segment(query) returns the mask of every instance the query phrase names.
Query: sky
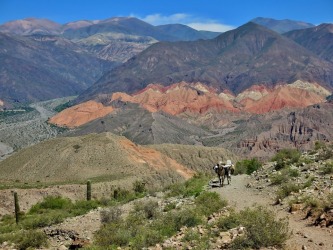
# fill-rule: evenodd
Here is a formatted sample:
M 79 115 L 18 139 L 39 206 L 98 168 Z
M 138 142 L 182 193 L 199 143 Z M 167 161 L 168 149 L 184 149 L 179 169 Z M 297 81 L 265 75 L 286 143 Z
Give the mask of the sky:
M 10 21 L 27 18 L 45 18 L 63 24 L 69 22 L 80 20 L 101 20 L 118 16 L 131 16 L 136 17 L 153 25 L 176 23 L 184 24 L 199 30 L 207 30 L 223 32 L 234 28 L 246 23 L 252 19 L 258 17 L 267 17 L 279 20 L 286 19 L 308 22 L 317 25 L 323 23 L 333 23 L 333 0 L 0 0 L 0 24 Z

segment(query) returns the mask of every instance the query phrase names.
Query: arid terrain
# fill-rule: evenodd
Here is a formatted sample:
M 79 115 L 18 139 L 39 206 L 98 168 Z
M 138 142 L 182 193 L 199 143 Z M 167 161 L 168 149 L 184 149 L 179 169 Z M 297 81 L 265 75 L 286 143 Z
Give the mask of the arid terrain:
M 116 17 L 100 20 L 78 20 L 62 24 L 46 19 L 29 18 L 11 21 L 0 25 L 0 57 L 5 62 L 0 65 L 0 249 L 9 250 L 20 249 L 58 250 L 85 248 L 97 250 L 112 249 L 147 249 L 152 250 L 175 249 L 197 249 L 326 250 L 333 249 L 333 97 L 332 24 L 315 25 L 300 21 L 257 18 L 225 32 L 197 30 L 182 24 L 153 25 L 133 16 L 129 17 Z M 219 186 L 212 166 L 228 164 L 229 160 L 234 163 L 235 171 L 230 184 Z

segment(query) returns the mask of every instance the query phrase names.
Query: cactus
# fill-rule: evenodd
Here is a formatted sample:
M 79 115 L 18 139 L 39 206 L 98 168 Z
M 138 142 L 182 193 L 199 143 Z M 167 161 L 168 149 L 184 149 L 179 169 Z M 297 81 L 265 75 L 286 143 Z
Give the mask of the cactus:
M 16 224 L 20 223 L 19 222 L 19 216 L 20 210 L 18 201 L 18 197 L 17 192 L 14 192 L 14 200 L 15 214 Z
M 113 195 L 114 199 L 118 199 L 118 189 L 115 189 Z
M 91 199 L 91 182 L 89 179 L 87 182 L 87 201 L 90 201 Z

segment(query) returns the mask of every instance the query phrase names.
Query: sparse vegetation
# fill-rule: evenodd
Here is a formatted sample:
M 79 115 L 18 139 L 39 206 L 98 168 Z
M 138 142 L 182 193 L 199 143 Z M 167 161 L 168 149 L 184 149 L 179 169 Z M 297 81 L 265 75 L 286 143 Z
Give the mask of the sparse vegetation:
M 277 194 L 277 199 L 282 199 L 288 196 L 293 192 L 295 193 L 299 191 L 302 187 L 301 185 L 289 182 L 287 183 L 285 183 L 278 189 Z
M 172 190 L 170 194 L 183 197 L 196 196 L 193 206 L 186 206 L 176 209 L 175 203 L 170 203 L 170 207 L 161 211 L 158 206 L 157 202 L 151 201 L 142 201 L 136 202 L 133 209 L 125 219 L 106 219 L 105 214 L 103 220 L 105 224 L 96 234 L 95 240 L 97 247 L 117 247 L 130 246 L 131 249 L 141 249 L 153 245 L 174 234 L 183 226 L 192 227 L 202 223 L 204 217 L 219 210 L 227 205 L 226 201 L 220 199 L 218 193 L 207 192 L 203 192 L 203 187 L 207 182 L 207 177 L 203 175 L 197 175 L 187 182 L 180 184 L 171 186 Z
M 322 174 L 326 175 L 327 174 L 332 174 L 333 172 L 333 162 L 326 162 L 324 166 L 322 166 L 320 170 L 321 170 Z
M 271 184 L 273 185 L 277 185 L 284 184 L 288 182 L 289 182 L 292 177 L 298 177 L 300 174 L 298 169 L 296 169 L 289 167 L 285 167 L 285 168 L 275 173 L 270 175 Z
M 276 164 L 275 169 L 278 170 L 283 169 L 283 168 L 299 161 L 301 154 L 298 150 L 294 149 L 281 149 L 272 159 L 272 161 L 276 161 Z
M 248 175 L 252 173 L 262 167 L 262 163 L 255 158 L 250 159 L 252 160 L 247 160 L 247 159 L 240 161 L 237 162 L 235 168 L 235 174 L 248 174 Z
M 65 109 L 69 108 L 69 107 L 73 106 L 73 105 L 71 101 L 67 101 L 69 102 L 66 102 L 55 107 L 53 110 L 58 113 L 64 110 Z
M 35 229 L 46 226 L 62 222 L 65 218 L 79 215 L 83 214 L 92 209 L 97 208 L 99 202 L 95 201 L 78 201 L 74 203 L 68 199 L 60 197 L 48 196 L 43 201 L 38 203 L 31 208 L 26 214 L 20 214 L 20 223 L 16 227 L 12 225 L 15 221 L 14 217 L 11 216 L 3 218 L 0 225 L 0 232 L 5 231 L 9 232 L 17 230 L 21 228 L 24 229 Z
M 288 227 L 288 222 L 284 219 L 278 219 L 277 221 L 275 214 L 271 211 L 263 207 L 259 206 L 252 208 L 247 208 L 243 210 L 238 213 L 233 212 L 229 217 L 223 217 L 218 221 L 217 226 L 223 230 L 227 230 L 241 225 L 245 228 L 246 231 L 245 236 L 237 238 L 232 244 L 231 249 L 248 249 L 253 248 L 258 249 L 262 247 L 278 246 L 282 247 L 290 235 Z
M 185 197 L 192 196 L 198 196 L 203 190 L 204 185 L 206 185 L 210 177 L 201 173 L 196 175 L 192 178 L 184 183 L 178 183 L 174 184 L 167 188 L 169 197 L 176 196 L 181 196 Z
M 99 202 L 95 201 L 78 201 L 74 203 L 68 199 L 60 197 L 48 196 L 42 201 L 33 206 L 26 214 L 20 212 L 20 219 L 18 224 L 16 224 L 14 216 L 9 215 L 3 216 L 0 222 L 0 242 L 7 241 L 14 243 L 18 246 L 19 249 L 36 248 L 47 245 L 47 236 L 42 232 L 37 229 L 39 228 L 62 222 L 66 218 L 76 216 L 87 213 L 91 209 L 97 208 Z
M 34 108 L 32 108 L 28 106 L 23 106 L 25 107 L 18 107 L 14 109 L 10 110 L 6 110 L 0 111 L 0 120 L 5 119 L 9 117 L 24 113 L 28 113 L 34 111 Z
M 4 241 L 8 241 L 16 244 L 17 248 L 21 250 L 30 249 L 40 248 L 43 247 L 47 247 L 47 237 L 42 231 L 36 230 L 21 230 L 14 233 L 2 234 L 0 236 L 0 243 L 3 243 Z

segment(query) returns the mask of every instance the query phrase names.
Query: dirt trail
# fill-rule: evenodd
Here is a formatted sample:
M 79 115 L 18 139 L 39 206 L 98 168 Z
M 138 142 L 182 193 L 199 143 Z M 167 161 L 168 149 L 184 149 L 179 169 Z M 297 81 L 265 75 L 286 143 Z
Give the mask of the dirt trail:
M 289 221 L 289 226 L 292 232 L 292 236 L 287 243 L 287 250 L 300 250 L 304 249 L 311 250 L 324 250 L 333 249 L 333 229 L 315 227 L 310 225 L 311 221 L 304 220 L 304 214 L 291 214 L 287 211 L 286 206 L 274 205 L 274 193 L 270 193 L 266 190 L 255 189 L 246 187 L 246 184 L 251 181 L 250 177 L 245 175 L 239 175 L 237 176 L 233 176 L 231 185 L 226 185 L 221 188 L 214 188 L 212 189 L 221 195 L 221 197 L 227 199 L 230 205 L 234 205 L 237 211 L 244 209 L 246 207 L 250 207 L 256 204 L 261 205 L 272 210 L 281 218 L 287 217 Z

